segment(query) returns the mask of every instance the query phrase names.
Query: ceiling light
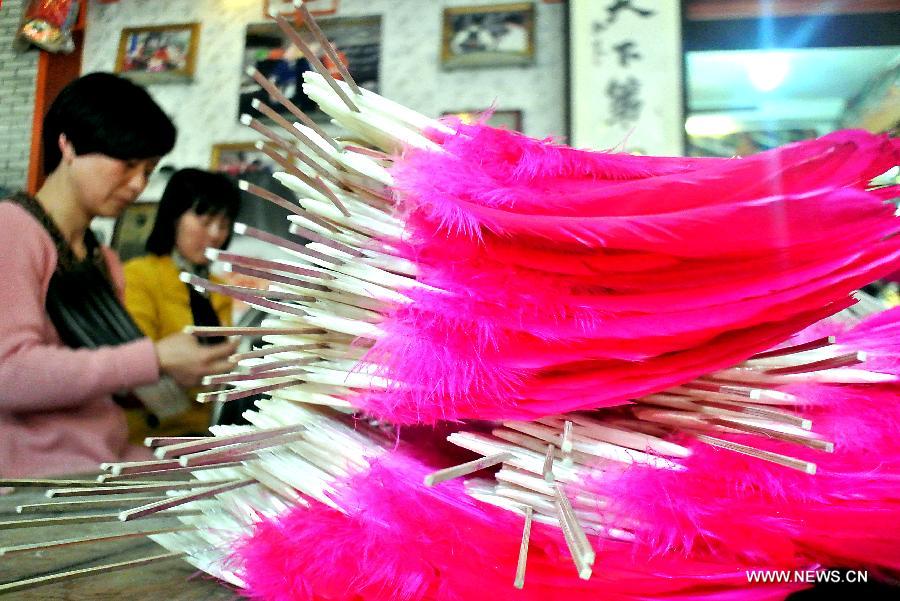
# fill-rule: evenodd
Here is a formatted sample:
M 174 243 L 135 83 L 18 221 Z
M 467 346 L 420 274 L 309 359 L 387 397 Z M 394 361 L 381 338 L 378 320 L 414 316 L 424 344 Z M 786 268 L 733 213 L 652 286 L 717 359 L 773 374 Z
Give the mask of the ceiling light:
M 790 72 L 790 63 L 788 55 L 782 52 L 761 52 L 747 57 L 746 71 L 749 79 L 754 88 L 761 92 L 769 92 L 775 89 L 783 83 Z

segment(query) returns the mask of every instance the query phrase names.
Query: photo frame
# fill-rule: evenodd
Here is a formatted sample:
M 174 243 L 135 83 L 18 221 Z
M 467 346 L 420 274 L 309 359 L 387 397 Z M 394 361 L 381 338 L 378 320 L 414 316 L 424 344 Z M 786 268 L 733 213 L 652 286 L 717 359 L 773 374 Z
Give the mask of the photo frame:
M 526 66 L 533 63 L 535 48 L 534 39 L 535 17 L 534 4 L 530 2 L 483 6 L 450 7 L 444 9 L 441 52 L 441 64 L 446 69 L 454 69 L 517 66 Z
M 251 174 L 263 174 L 270 175 L 277 171 L 284 170 L 274 160 L 256 147 L 254 142 L 238 142 L 236 143 L 219 143 L 212 146 L 210 165 L 210 169 L 237 178 L 244 178 Z
M 145 254 L 145 244 L 154 225 L 159 205 L 159 202 L 145 202 L 141 201 L 128 206 L 117 219 L 114 226 L 110 245 L 117 253 L 123 262 L 135 257 Z
M 298 16 L 299 12 L 294 5 L 293 0 L 264 0 L 263 13 L 264 17 L 273 18 L 277 16 L 294 17 Z M 323 16 L 332 15 L 336 13 L 339 7 L 339 0 L 306 0 L 307 8 L 312 16 Z
M 484 124 L 493 127 L 507 129 L 511 131 L 523 132 L 523 112 L 520 110 L 495 110 Z M 476 122 L 481 115 L 489 109 L 482 109 L 480 110 L 474 110 L 452 111 L 443 113 L 442 116 L 450 116 L 458 118 L 464 123 L 468 124 Z
M 267 104 L 287 118 L 293 120 L 289 112 L 276 101 L 246 72 L 249 67 L 254 67 L 297 106 L 317 121 L 327 121 L 327 117 L 303 91 L 303 73 L 312 69 L 308 60 L 289 40 L 275 22 L 247 25 L 242 67 L 238 114 L 250 114 L 264 120 L 252 106 L 253 100 L 259 100 Z M 381 73 L 382 16 L 364 16 L 360 17 L 338 17 L 318 20 L 318 24 L 328 39 L 333 43 L 342 62 L 360 87 L 379 93 Z M 335 78 L 340 79 L 340 73 L 315 40 L 308 40 L 312 48 L 321 53 L 319 57 Z
M 140 84 L 175 83 L 189 81 L 193 78 L 199 41 L 200 23 L 185 23 L 144 27 L 126 28 L 121 31 L 115 67 L 115 72 L 131 79 Z

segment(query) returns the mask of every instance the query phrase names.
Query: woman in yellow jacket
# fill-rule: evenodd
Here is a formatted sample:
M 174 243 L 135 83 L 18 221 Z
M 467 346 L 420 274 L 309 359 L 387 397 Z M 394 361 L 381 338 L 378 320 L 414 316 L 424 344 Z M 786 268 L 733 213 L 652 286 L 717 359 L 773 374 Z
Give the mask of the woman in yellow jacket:
M 231 325 L 232 302 L 228 297 L 215 294 L 203 295 L 178 279 L 183 270 L 209 279 L 209 262 L 205 255 L 206 248 L 225 248 L 230 241 L 232 226 L 240 205 L 240 191 L 225 175 L 194 169 L 184 169 L 172 174 L 162 196 L 154 227 L 146 243 L 147 255 L 128 261 L 125 265 L 125 305 L 144 334 L 153 340 L 159 340 L 190 325 Z M 192 402 L 197 390 L 189 390 L 191 402 L 187 410 L 175 416 L 161 419 L 142 408 L 127 410 L 131 440 L 140 441 L 147 436 L 182 436 L 207 433 L 212 407 Z M 207 343 L 221 341 L 206 338 Z

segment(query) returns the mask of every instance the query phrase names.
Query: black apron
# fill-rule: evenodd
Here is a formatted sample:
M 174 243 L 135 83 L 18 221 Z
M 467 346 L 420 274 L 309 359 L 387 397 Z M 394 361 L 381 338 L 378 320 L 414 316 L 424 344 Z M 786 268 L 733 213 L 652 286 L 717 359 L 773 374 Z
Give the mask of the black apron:
M 91 229 L 86 229 L 84 240 L 87 251 L 85 258 L 78 259 L 56 225 L 36 199 L 24 193 L 19 193 L 6 200 L 24 208 L 45 228 L 54 243 L 57 253 L 57 265 L 49 283 L 45 304 L 47 312 L 63 343 L 70 348 L 94 348 L 124 344 L 144 337 L 116 294 L 102 250 Z

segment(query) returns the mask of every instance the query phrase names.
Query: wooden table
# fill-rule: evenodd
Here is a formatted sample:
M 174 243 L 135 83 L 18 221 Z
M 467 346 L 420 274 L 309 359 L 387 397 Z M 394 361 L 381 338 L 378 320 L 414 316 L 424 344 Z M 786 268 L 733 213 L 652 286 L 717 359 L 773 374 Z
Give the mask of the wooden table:
M 241 598 L 231 588 L 201 572 L 181 559 L 174 558 L 140 567 L 86 576 L 22 591 L 0 594 L 0 601 L 27 600 L 96 600 L 126 599 L 130 601 L 148 601 L 231 600 Z M 131 560 L 166 553 L 165 549 L 144 536 L 130 539 L 19 553 L 0 557 L 0 584 L 54 573 Z M 16 529 L 0 529 L 0 547 L 128 531 L 132 532 L 173 526 L 173 520 L 144 519 L 129 523 L 102 523 Z M 22 504 L 47 502 L 43 489 L 22 488 L 0 498 L 0 522 L 19 519 L 79 514 L 67 513 L 17 514 L 15 507 Z

